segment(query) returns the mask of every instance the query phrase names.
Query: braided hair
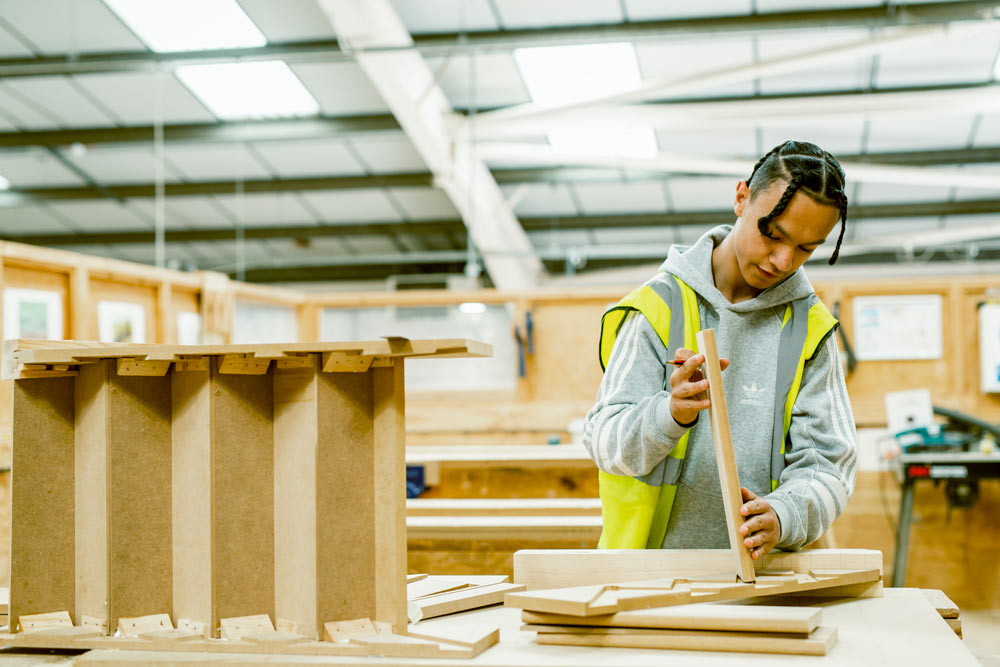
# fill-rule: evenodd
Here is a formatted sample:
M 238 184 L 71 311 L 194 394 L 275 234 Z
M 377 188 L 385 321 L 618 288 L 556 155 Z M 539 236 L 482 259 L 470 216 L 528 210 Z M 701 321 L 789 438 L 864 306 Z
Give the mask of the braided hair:
M 784 212 L 796 192 L 802 192 L 818 203 L 838 208 L 841 225 L 836 245 L 829 262 L 830 266 L 836 263 L 846 228 L 848 200 L 845 191 L 846 180 L 844 171 L 835 157 L 814 144 L 806 142 L 787 141 L 772 149 L 757 162 L 747 182 L 751 198 L 777 181 L 787 181 L 788 185 L 772 211 L 756 221 L 761 234 L 770 234 L 770 223 Z

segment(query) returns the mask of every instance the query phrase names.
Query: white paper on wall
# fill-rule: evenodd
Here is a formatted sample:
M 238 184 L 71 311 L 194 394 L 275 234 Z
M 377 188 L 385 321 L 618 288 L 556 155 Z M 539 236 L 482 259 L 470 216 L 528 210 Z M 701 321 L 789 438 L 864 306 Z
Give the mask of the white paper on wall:
M 62 294 L 51 291 L 8 287 L 3 290 L 3 339 L 37 339 L 60 340 L 64 338 L 64 310 Z
M 103 342 L 116 343 L 146 343 L 146 315 L 145 308 L 140 304 L 127 302 L 99 301 L 97 309 L 99 341 Z
M 983 392 L 995 393 L 1000 392 L 1000 304 L 984 304 L 979 311 L 979 332 L 980 348 L 981 388 Z
M 855 297 L 853 301 L 854 333 L 854 348 L 857 359 L 861 361 L 878 360 L 939 359 L 942 355 L 942 299 L 940 295 L 902 295 L 890 296 Z

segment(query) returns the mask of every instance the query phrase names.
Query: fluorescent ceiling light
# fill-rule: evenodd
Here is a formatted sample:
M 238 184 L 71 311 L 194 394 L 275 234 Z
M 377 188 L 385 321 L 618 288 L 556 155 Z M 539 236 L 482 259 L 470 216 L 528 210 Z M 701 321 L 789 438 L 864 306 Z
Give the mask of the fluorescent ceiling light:
M 522 48 L 515 50 L 514 56 L 533 103 L 542 107 L 557 107 L 599 98 L 635 89 L 642 83 L 634 46 L 629 43 L 604 44 Z M 557 150 L 578 154 L 596 154 L 623 157 L 651 157 L 659 153 L 654 131 L 648 126 L 616 126 L 608 124 L 594 124 L 552 131 L 548 136 L 550 142 Z
M 581 127 L 577 126 L 570 128 L 553 130 L 548 135 L 550 144 L 559 152 L 571 155 L 591 155 L 627 158 L 653 158 L 659 154 L 655 134 L 651 126 L 619 126 L 604 124 L 595 124 Z
M 459 308 L 460 312 L 467 314 L 480 314 L 486 312 L 486 306 L 484 303 L 474 302 L 466 302 L 460 304 Z
M 163 52 L 235 48 L 263 46 L 268 41 L 235 0 L 104 0 L 105 4 L 141 39 L 154 51 Z
M 232 63 L 183 66 L 176 70 L 177 77 L 220 119 L 270 118 L 314 115 L 319 112 L 319 105 L 284 61 L 266 61 L 262 62 Z
M 0 176 L 0 190 L 6 190 L 10 188 L 10 181 L 1 175 Z

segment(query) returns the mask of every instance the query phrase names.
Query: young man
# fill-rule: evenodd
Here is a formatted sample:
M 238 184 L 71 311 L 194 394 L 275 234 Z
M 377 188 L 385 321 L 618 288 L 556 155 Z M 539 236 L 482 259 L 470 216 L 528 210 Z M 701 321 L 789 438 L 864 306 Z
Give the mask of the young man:
M 673 247 L 657 275 L 607 312 L 602 321 L 601 362 L 605 372 L 596 403 L 588 415 L 583 441 L 599 468 L 603 519 L 602 548 L 729 548 L 729 543 L 709 421 L 698 416 L 709 404 L 694 335 L 701 328 L 715 328 L 722 361 L 726 394 L 743 497 L 741 535 L 755 560 L 775 547 L 798 549 L 820 537 L 844 508 L 854 486 L 856 467 L 855 428 L 833 333 L 837 323 L 816 296 L 801 267 L 840 221 L 840 230 L 830 264 L 836 262 L 846 222 L 845 176 L 836 158 L 813 144 L 787 141 L 759 160 L 748 180 L 738 182 L 734 206 L 736 225 L 714 227 L 689 248 Z

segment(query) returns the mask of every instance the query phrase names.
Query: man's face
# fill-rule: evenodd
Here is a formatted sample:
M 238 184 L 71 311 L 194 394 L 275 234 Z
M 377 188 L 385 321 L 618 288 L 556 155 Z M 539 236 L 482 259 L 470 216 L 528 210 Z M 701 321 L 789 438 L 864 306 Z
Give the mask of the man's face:
M 780 199 L 788 185 L 787 181 L 777 181 L 751 199 L 746 183 L 741 181 L 737 187 L 734 211 L 739 218 L 734 231 L 734 247 L 740 271 L 745 281 L 754 288 L 763 290 L 780 282 L 796 271 L 824 241 L 839 221 L 840 212 L 836 207 L 818 203 L 804 193 L 797 192 L 782 213 L 771 221 L 768 235 L 761 235 L 757 223 L 758 219 L 770 213 Z

